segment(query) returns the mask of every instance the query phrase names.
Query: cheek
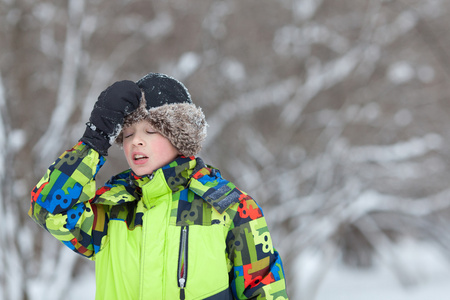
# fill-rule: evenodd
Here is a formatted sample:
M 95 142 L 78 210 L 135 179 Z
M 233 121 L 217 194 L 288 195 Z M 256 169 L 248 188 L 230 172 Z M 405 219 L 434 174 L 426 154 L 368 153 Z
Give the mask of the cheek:
M 127 161 L 130 153 L 130 149 L 125 143 L 122 145 L 124 156 L 125 154 L 125 159 L 126 157 Z
M 154 150 L 158 151 L 163 156 L 172 158 L 173 156 L 177 156 L 178 154 L 178 152 L 174 146 L 166 139 L 162 139 L 155 143 L 154 146 Z

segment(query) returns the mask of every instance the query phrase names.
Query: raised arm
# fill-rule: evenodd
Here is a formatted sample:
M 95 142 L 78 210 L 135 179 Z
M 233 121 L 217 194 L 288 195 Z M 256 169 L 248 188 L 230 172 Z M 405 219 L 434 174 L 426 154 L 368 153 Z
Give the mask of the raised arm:
M 118 81 L 101 93 L 93 109 L 85 132 L 79 143 L 73 148 L 63 153 L 49 168 L 44 176 L 33 189 L 31 195 L 31 204 L 29 214 L 33 220 L 74 251 L 90 258 L 100 249 L 102 239 L 106 233 L 108 218 L 107 206 L 93 204 L 109 187 L 105 187 L 96 191 L 95 176 L 105 161 L 108 150 L 121 130 L 124 117 L 137 108 L 141 97 L 141 90 L 133 81 Z

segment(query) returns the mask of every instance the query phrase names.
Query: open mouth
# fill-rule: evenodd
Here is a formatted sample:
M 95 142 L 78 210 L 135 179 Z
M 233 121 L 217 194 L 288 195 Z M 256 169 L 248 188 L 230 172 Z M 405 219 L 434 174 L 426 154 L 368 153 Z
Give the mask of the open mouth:
M 136 161 L 147 159 L 148 159 L 148 157 L 144 155 L 140 154 L 137 154 L 133 156 L 133 159 Z

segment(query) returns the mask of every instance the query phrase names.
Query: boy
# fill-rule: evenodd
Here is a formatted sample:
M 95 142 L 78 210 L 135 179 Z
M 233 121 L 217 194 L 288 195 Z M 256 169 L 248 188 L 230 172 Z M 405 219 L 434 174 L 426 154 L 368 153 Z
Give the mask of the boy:
M 206 136 L 206 122 L 202 110 L 194 105 L 188 92 L 182 83 L 164 74 L 150 73 L 135 83 L 131 81 L 116 82 L 101 93 L 93 109 L 84 135 L 73 148 L 65 152 L 50 166 L 45 175 L 32 191 L 30 215 L 36 222 L 74 251 L 96 262 L 96 299 L 287 299 L 282 261 L 273 246 L 261 209 L 250 196 L 236 188 L 234 184 L 222 178 L 220 172 L 196 157 Z M 130 169 L 113 177 L 102 187 L 96 191 L 95 176 L 104 163 L 109 148 L 114 141 L 122 145 Z

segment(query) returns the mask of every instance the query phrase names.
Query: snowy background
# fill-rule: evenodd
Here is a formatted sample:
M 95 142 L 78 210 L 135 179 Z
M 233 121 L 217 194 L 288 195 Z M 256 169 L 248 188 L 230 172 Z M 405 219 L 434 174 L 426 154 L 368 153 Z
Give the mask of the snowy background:
M 284 261 L 291 299 L 312 300 L 379 300 L 449 299 L 450 290 L 450 142 L 450 109 L 449 92 L 450 68 L 449 1 L 441 0 L 220 0 L 154 0 L 69 0 L 65 1 L 27 0 L 0 0 L 0 300 L 48 300 L 94 298 L 94 264 L 71 253 L 35 224 L 27 215 L 31 190 L 57 156 L 78 141 L 98 94 L 114 81 L 124 79 L 136 80 L 151 71 L 170 74 L 187 84 L 195 103 L 203 108 L 210 126 L 207 140 L 201 154 L 205 161 L 221 169 L 225 176 L 254 197 L 263 208 L 274 242 Z M 101 182 L 126 167 L 120 149 L 114 148 L 99 176 Z

